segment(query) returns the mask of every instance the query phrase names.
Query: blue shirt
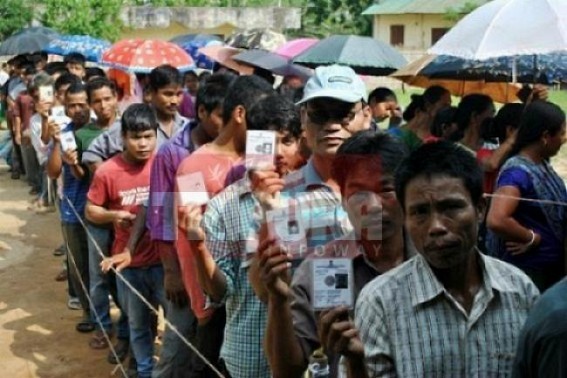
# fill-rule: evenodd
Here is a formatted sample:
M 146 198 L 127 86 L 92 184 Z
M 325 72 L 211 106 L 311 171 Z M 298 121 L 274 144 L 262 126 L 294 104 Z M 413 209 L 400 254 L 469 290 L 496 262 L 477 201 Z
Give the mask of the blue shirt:
M 83 218 L 87 197 L 87 193 L 89 189 L 89 181 L 86 175 L 81 181 L 74 177 L 71 171 L 71 167 L 67 164 L 63 162 L 62 164 L 63 186 L 63 197 L 60 208 L 60 213 L 61 221 L 65 223 L 79 223 L 79 219 L 73 210 L 73 207 L 79 215 Z M 75 131 L 73 123 L 69 123 L 61 132 Z M 50 150 L 53 148 L 51 145 Z

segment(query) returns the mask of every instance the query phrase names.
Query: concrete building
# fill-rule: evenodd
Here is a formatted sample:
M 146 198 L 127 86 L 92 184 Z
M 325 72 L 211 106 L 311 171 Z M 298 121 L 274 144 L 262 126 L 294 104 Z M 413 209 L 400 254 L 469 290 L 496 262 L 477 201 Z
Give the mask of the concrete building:
M 260 28 L 270 28 L 277 31 L 282 31 L 286 29 L 299 29 L 301 25 L 301 8 L 261 7 L 163 7 L 141 6 L 131 6 L 122 8 L 121 17 L 126 27 L 120 38 L 148 38 L 168 40 L 178 35 L 187 34 L 215 34 L 225 37 L 231 34 L 235 29 Z
M 430 47 L 442 37 L 455 23 L 446 19 L 447 12 L 451 10 L 459 11 L 468 4 L 482 5 L 490 0 L 377 0 L 375 4 L 364 10 L 363 15 L 369 15 L 373 17 L 373 37 L 388 43 L 398 48 L 409 61 L 413 61 L 422 56 L 426 51 Z

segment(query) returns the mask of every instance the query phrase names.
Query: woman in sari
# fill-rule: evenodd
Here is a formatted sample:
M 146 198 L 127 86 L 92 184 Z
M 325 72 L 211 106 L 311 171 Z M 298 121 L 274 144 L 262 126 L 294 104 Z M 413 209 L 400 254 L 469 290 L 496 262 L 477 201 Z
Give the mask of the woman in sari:
M 503 165 L 497 180 L 496 189 L 487 217 L 487 224 L 490 231 L 487 240 L 487 248 L 490 253 L 518 267 L 528 274 L 541 291 L 545 290 L 563 277 L 565 272 L 564 264 L 565 260 L 564 243 L 566 231 L 566 214 L 567 192 L 565 184 L 549 163 L 549 159 L 557 153 L 565 140 L 565 114 L 557 105 L 542 101 L 537 101 L 526 107 L 510 157 Z

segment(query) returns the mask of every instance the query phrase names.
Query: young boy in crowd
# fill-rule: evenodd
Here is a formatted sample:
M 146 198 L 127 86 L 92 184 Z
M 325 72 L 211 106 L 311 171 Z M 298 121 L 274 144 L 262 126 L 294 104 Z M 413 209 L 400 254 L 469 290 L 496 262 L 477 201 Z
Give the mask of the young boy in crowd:
M 158 122 L 154 111 L 150 106 L 143 104 L 133 104 L 127 109 L 122 118 L 122 136 L 125 150 L 105 162 L 96 170 L 87 196 L 88 200 L 84 211 L 88 220 L 99 225 L 112 224 L 116 236 L 111 249 L 113 256 L 127 252 L 131 257 L 130 265 L 122 271 L 123 278 L 133 287 L 142 294 L 148 302 L 164 305 L 163 278 L 163 269 L 158 255 L 152 247 L 148 232 L 144 234 L 134 251 L 127 250 L 132 226 L 139 208 L 149 197 L 150 171 L 156 144 Z M 117 280 L 120 301 L 129 317 L 130 335 L 130 342 L 137 364 L 138 378 L 150 378 L 153 367 L 153 344 L 155 336 L 152 329 L 150 318 L 151 311 L 123 280 Z M 103 270 L 109 269 L 103 262 Z
M 82 80 L 84 78 L 86 71 L 86 57 L 79 53 L 70 53 L 64 57 L 64 62 L 67 69 L 70 73 L 78 77 Z

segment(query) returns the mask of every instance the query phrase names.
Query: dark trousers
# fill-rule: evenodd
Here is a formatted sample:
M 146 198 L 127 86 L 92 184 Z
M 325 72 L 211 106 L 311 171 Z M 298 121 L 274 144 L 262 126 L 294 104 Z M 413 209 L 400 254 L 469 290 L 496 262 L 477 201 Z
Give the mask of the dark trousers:
M 208 361 L 212 362 L 214 366 L 222 371 L 221 364 L 219 362 L 219 357 L 224 337 L 224 331 L 226 320 L 226 312 L 224 306 L 215 311 L 209 321 L 206 324 L 197 326 L 195 346 Z M 189 376 L 192 378 L 206 378 L 216 376 L 210 368 L 204 363 L 202 359 L 195 355 L 194 357 L 193 370 Z

